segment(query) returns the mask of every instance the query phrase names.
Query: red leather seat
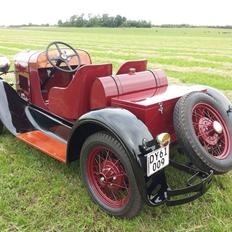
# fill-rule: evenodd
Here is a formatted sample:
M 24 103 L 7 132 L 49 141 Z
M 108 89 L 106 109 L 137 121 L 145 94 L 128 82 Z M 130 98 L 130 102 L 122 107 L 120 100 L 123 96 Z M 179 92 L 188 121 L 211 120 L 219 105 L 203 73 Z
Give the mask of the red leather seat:
M 49 111 L 59 116 L 72 120 L 78 119 L 80 116 L 86 113 L 90 110 L 90 93 L 92 85 L 96 78 L 101 77 L 112 75 L 112 64 L 101 64 L 99 65 L 84 65 L 75 73 L 74 77 L 70 83 L 66 88 L 56 87 L 51 88 L 49 92 L 48 98 L 49 102 L 48 105 Z

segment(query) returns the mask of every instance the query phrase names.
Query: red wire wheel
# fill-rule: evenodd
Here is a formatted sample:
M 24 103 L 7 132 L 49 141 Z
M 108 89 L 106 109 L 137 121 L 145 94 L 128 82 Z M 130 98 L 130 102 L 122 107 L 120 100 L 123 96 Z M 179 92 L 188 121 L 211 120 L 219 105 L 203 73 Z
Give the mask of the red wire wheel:
M 143 203 L 141 195 L 139 191 L 137 183 L 130 160 L 126 151 L 119 141 L 109 134 L 105 132 L 99 132 L 90 136 L 85 142 L 82 148 L 80 160 L 81 174 L 85 185 L 90 195 L 94 201 L 99 204 L 99 206 L 109 214 L 114 216 L 130 218 L 138 214 L 141 208 Z
M 212 106 L 207 103 L 199 103 L 194 106 L 192 113 L 193 126 L 196 134 L 200 142 L 209 154 L 218 159 L 225 159 L 230 153 L 231 141 L 229 132 L 225 121 L 219 112 L 212 107 Z
M 89 179 L 91 184 L 99 198 L 103 202 L 110 207 L 115 208 L 121 208 L 125 206 L 128 202 L 129 196 L 131 194 L 130 189 L 128 177 L 125 169 L 119 159 L 114 155 L 113 151 L 106 147 L 102 146 L 95 146 L 91 151 L 88 157 L 87 166 L 88 166 L 87 173 Z
M 213 170 L 215 174 L 222 174 L 231 170 L 232 168 L 232 122 L 231 115 L 229 114 L 224 106 L 226 104 L 221 104 L 212 97 L 205 93 L 199 92 L 194 92 L 181 97 L 175 107 L 173 120 L 177 140 L 180 145 L 195 166 L 204 171 L 208 172 Z

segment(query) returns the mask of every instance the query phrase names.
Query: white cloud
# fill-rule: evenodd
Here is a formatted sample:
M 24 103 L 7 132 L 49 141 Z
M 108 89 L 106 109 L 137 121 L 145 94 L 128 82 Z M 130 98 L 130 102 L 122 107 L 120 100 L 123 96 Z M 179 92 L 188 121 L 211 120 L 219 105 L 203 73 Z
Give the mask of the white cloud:
M 59 18 L 64 20 L 75 14 L 88 13 L 97 14 L 108 13 L 111 15 L 119 14 L 131 19 L 143 19 L 150 20 L 155 24 L 159 24 L 170 23 L 175 24 L 184 23 L 202 25 L 232 25 L 232 13 L 231 15 L 232 4 L 231 0 L 162 0 L 158 1 L 154 0 L 134 1 L 136 0 L 118 0 L 114 1 L 106 0 L 87 0 L 83 1 L 73 0 L 62 1 L 46 0 L 35 1 L 29 0 L 23 0 L 17 1 L 13 0 L 1 1 L 0 25 L 31 23 L 49 23 L 56 24 Z

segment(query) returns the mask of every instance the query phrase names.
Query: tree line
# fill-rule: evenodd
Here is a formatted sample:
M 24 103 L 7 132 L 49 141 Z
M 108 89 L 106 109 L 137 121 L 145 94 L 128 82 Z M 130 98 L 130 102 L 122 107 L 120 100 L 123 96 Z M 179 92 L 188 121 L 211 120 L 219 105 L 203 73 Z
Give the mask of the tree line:
M 86 18 L 84 14 L 80 14 L 82 15 L 75 15 L 71 16 L 69 20 L 63 22 L 62 20 L 58 20 L 58 26 L 63 27 L 108 27 L 112 28 L 123 27 L 129 27 L 146 28 L 150 28 L 152 27 L 152 23 L 145 20 L 129 20 L 125 17 L 120 15 L 114 16 L 109 16 L 108 14 L 98 15 L 88 15 Z
M 153 27 L 169 28 L 209 28 L 224 29 L 232 29 L 232 25 L 218 26 L 217 25 L 211 26 L 200 26 L 188 24 L 163 24 L 161 25 L 153 25 Z
M 107 27 L 111 28 L 124 27 L 147 28 L 157 27 L 158 28 L 207 28 L 228 29 L 232 29 L 232 25 L 219 26 L 215 25 L 210 26 L 204 25 L 206 26 L 200 26 L 188 24 L 169 24 L 155 25 L 150 22 L 151 21 L 141 20 L 130 20 L 123 16 L 119 15 L 113 16 L 109 16 L 108 14 L 98 15 L 94 15 L 88 14 L 86 17 L 84 13 L 80 15 L 74 15 L 69 18 L 69 19 L 65 21 L 59 20 L 57 24 L 53 25 L 48 24 L 36 24 L 32 23 L 17 25 L 11 25 L 7 27 L 17 27 L 15 28 L 22 27 L 48 27 L 52 26 L 67 27 Z M 5 27 L 4 25 L 0 25 L 0 27 Z

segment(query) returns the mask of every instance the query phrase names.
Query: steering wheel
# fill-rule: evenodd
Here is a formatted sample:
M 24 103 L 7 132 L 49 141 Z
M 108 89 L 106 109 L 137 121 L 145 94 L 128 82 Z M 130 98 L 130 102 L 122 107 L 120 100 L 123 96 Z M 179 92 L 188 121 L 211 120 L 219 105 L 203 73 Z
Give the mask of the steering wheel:
M 56 69 L 65 72 L 70 73 L 75 72 L 80 68 L 81 64 L 80 56 L 74 48 L 68 44 L 63 42 L 56 41 L 49 44 L 46 50 L 46 55 L 48 62 Z M 70 62 L 74 56 L 75 58 L 76 56 L 78 63 L 77 67 L 73 68 L 70 63 Z M 58 52 L 58 56 L 57 54 L 55 58 L 53 53 L 53 55 L 51 55 L 49 51 L 52 47 L 56 47 L 56 48 Z M 73 53 L 70 55 L 67 54 L 65 49 L 69 48 Z M 63 63 L 65 63 L 67 67 L 61 67 L 59 66 Z M 62 48 L 60 48 L 60 45 L 62 45 Z

